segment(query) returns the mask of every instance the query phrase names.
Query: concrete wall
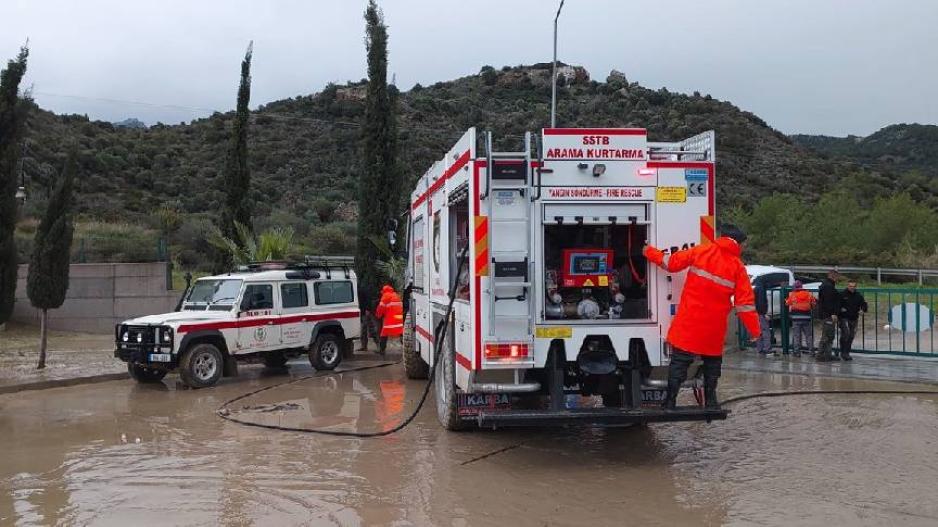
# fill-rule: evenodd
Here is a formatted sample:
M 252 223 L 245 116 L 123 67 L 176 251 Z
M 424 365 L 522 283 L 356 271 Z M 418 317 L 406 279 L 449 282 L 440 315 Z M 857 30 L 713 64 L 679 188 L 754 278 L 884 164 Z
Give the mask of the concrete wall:
M 104 333 L 114 332 L 114 325 L 129 318 L 172 311 L 182 291 L 167 290 L 167 263 L 71 264 L 69 288 L 66 299 L 61 308 L 49 311 L 50 329 Z M 27 265 L 20 265 L 19 270 L 13 321 L 39 325 L 39 311 L 32 307 L 26 294 Z

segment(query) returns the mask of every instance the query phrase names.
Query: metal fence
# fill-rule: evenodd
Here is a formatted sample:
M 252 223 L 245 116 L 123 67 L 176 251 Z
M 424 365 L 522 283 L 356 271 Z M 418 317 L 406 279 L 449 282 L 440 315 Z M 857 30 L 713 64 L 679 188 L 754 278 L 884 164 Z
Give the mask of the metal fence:
M 786 265 L 781 268 L 788 269 L 797 274 L 824 274 L 833 269 L 837 269 L 842 273 L 854 275 L 866 275 L 872 278 L 875 277 L 878 285 L 882 285 L 884 275 L 887 277 L 893 276 L 910 277 L 917 280 L 919 285 L 923 285 L 925 278 L 938 278 L 938 269 L 885 268 L 883 267 L 850 267 L 834 266 L 812 265 Z
M 858 353 L 899 355 L 938 358 L 934 328 L 935 311 L 938 306 L 938 289 L 926 288 L 857 288 L 868 303 L 868 311 L 860 314 L 851 352 Z M 786 286 L 769 289 L 767 293 L 772 332 L 772 349 L 786 354 L 794 350 L 789 311 L 784 301 L 793 288 Z M 811 348 L 816 350 L 821 333 L 821 323 L 815 310 L 812 314 L 811 327 L 813 331 Z M 739 347 L 744 348 L 750 346 L 748 333 L 741 324 L 739 330 Z M 832 348 L 839 351 L 841 347 L 840 332 L 838 327 Z

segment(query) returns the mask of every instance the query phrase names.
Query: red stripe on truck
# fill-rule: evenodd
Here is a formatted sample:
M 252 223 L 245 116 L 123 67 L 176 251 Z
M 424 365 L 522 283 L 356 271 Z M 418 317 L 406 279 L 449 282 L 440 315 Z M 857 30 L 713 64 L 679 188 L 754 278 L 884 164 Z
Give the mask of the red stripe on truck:
M 470 153 L 468 149 L 443 173 L 441 177 L 434 182 L 423 194 L 416 199 L 412 205 L 412 209 L 417 209 L 423 201 L 427 199 L 442 187 L 446 180 L 453 176 L 456 172 L 465 166 L 468 162 L 470 158 Z
M 303 322 L 312 322 L 328 320 L 356 318 L 360 316 L 360 310 L 331 313 L 322 313 L 296 314 L 237 320 L 231 320 L 190 324 L 182 324 L 175 333 L 180 334 L 203 330 L 215 330 L 254 327 L 268 325 L 277 326 L 287 324 Z
M 427 339 L 431 344 L 435 340 L 433 335 L 426 329 L 419 326 L 415 326 L 416 333 L 417 333 Z
M 456 363 L 461 366 L 465 369 L 471 371 L 472 368 L 470 360 L 457 352 L 455 355 Z
M 479 272 L 480 263 L 476 260 L 474 263 L 475 269 L 471 269 L 471 276 L 474 276 L 474 291 L 472 291 L 472 298 L 477 299 L 474 303 L 474 322 L 473 326 L 475 331 L 475 355 L 474 359 L 477 368 L 481 369 L 482 359 L 481 328 L 482 322 L 481 303 L 482 305 L 481 292 L 481 276 Z M 473 203 L 474 210 L 473 215 L 479 218 L 481 209 L 480 202 L 480 167 L 484 165 L 478 161 L 473 162 L 473 181 L 472 185 Z M 482 265 L 487 265 L 487 260 L 488 256 L 486 252 L 486 262 Z M 476 259 L 480 256 L 476 253 Z

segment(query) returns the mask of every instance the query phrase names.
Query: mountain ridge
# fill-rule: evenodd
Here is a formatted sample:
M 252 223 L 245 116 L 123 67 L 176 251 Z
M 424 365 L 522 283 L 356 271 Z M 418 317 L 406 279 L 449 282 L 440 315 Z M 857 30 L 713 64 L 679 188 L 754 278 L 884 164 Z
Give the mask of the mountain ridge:
M 166 234 L 172 246 L 186 248 L 188 262 L 200 262 L 206 224 L 216 218 L 224 196 L 221 174 L 228 146 L 233 112 L 219 113 L 181 125 L 158 124 L 145 128 L 125 128 L 75 115 L 58 115 L 36 108 L 28 121 L 28 152 L 23 164 L 31 197 L 24 208 L 27 218 L 41 215 L 44 191 L 61 168 L 69 144 L 77 145 L 79 156 L 76 208 L 82 220 L 141 225 Z M 809 203 L 834 186 L 847 183 L 862 203 L 871 203 L 878 196 L 905 191 L 936 209 L 937 188 L 922 180 L 908 181 L 875 168 L 864 168 L 847 158 L 822 154 L 774 129 L 756 115 L 708 95 L 672 93 L 665 88 L 650 90 L 614 71 L 603 83 L 590 79 L 587 70 L 570 65 L 558 86 L 558 125 L 566 127 L 646 127 L 650 141 L 676 141 L 710 129 L 716 130 L 717 192 L 718 215 L 752 207 L 758 200 L 779 193 L 793 194 Z M 343 85 L 331 84 L 318 93 L 267 103 L 251 113 L 249 156 L 257 228 L 292 226 L 301 245 L 332 253 L 348 252 L 355 239 L 355 217 L 358 199 L 357 176 L 364 92 L 360 81 Z M 394 93 L 399 109 L 401 160 L 408 184 L 402 191 L 402 211 L 411 186 L 470 126 L 492 130 L 498 150 L 516 150 L 524 131 L 537 131 L 550 121 L 550 63 L 497 69 L 487 66 L 475 74 Z

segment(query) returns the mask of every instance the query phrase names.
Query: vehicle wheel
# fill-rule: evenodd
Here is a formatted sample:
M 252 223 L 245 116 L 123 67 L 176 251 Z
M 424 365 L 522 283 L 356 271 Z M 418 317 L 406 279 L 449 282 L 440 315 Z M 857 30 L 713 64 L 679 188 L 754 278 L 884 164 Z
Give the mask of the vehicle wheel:
M 429 372 L 429 366 L 421 357 L 416 348 L 415 331 L 412 312 L 408 312 L 405 317 L 404 324 L 404 331 L 402 337 L 402 360 L 407 378 L 412 379 L 427 379 Z
M 167 373 L 167 371 L 159 369 L 145 367 L 140 365 L 132 364 L 128 364 L 127 366 L 130 376 L 139 383 L 154 383 L 161 382 Z
M 455 377 L 455 352 L 452 342 L 452 327 L 448 327 L 445 336 L 439 362 L 435 367 L 437 368 L 435 379 L 436 391 L 436 403 L 439 422 L 444 428 L 451 431 L 464 430 L 467 426 L 459 417 L 458 413 Z
M 309 360 L 311 365 L 318 370 L 332 370 L 337 367 L 341 360 L 343 343 L 341 338 L 337 335 L 328 333 L 318 335 L 309 351 Z
M 215 345 L 208 343 L 201 343 L 193 346 L 184 353 L 180 362 L 180 376 L 184 384 L 192 388 L 202 388 L 214 385 L 222 377 L 224 366 L 224 358 L 220 350 Z
M 272 368 L 282 368 L 286 366 L 288 359 L 284 353 L 280 352 L 268 352 L 264 354 L 263 360 L 265 367 Z

